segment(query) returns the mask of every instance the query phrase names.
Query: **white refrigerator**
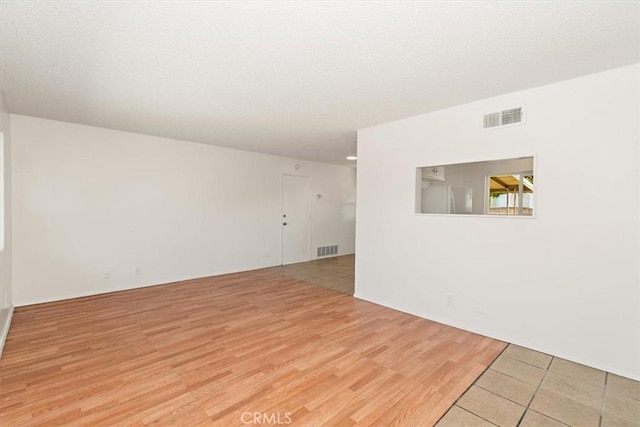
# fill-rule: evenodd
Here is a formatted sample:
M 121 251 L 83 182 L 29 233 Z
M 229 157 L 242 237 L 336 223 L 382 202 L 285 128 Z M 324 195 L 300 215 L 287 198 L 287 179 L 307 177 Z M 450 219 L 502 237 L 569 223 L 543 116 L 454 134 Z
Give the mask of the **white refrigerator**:
M 468 187 L 450 186 L 430 186 L 422 188 L 421 203 L 421 213 L 447 214 L 472 214 L 472 209 L 473 189 Z

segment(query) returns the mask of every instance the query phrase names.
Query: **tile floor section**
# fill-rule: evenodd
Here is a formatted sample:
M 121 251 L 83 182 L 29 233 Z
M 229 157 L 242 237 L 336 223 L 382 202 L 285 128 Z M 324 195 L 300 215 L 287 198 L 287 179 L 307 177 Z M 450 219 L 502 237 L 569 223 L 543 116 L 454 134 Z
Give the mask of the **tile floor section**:
M 562 426 L 585 427 L 640 427 L 640 382 L 514 345 L 510 344 L 505 350 L 448 411 L 437 424 L 437 427 L 512 426 L 529 427 Z M 278 267 L 268 269 L 274 272 L 352 295 L 354 291 L 354 255 L 349 255 Z
M 640 382 L 636 381 L 511 344 L 505 350 L 467 391 L 462 395 L 437 424 L 437 427 L 488 426 L 519 426 L 523 427 L 542 426 L 609 427 L 618 426 L 640 426 Z
M 354 291 L 354 279 L 355 259 L 355 255 L 346 255 L 344 256 L 334 257 L 270 268 L 269 270 L 273 272 L 295 278 L 307 282 L 335 290 L 346 294 L 353 295 Z

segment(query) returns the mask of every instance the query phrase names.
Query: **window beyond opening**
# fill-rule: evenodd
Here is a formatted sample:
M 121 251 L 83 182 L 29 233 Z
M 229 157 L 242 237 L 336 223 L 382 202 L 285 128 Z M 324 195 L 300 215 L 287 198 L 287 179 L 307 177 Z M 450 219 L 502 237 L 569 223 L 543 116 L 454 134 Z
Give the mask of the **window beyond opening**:
M 491 215 L 524 215 L 529 216 L 533 215 L 534 205 L 534 179 L 533 172 L 523 172 L 495 175 L 488 176 L 489 199 L 487 204 L 488 208 L 487 213 Z

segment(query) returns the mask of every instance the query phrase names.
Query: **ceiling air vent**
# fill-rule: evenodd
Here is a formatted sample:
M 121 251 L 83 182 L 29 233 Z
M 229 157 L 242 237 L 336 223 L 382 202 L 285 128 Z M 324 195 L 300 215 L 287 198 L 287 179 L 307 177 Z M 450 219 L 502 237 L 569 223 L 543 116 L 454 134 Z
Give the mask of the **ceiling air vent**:
M 484 115 L 484 128 L 490 128 L 520 123 L 522 122 L 523 115 L 522 108 L 518 107 L 519 108 L 515 108 L 487 114 Z

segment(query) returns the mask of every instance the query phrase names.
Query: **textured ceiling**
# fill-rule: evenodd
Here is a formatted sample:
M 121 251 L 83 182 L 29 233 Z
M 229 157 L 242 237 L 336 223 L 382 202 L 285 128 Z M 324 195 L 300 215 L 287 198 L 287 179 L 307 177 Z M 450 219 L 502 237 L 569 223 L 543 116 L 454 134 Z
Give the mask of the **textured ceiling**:
M 356 130 L 362 128 L 467 102 L 634 63 L 640 62 L 640 2 L 490 2 L 238 2 L 106 1 L 40 2 L 0 1 L 0 86 L 11 112 L 15 113 L 338 164 L 349 164 L 343 157 L 355 151 Z

